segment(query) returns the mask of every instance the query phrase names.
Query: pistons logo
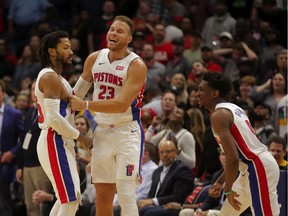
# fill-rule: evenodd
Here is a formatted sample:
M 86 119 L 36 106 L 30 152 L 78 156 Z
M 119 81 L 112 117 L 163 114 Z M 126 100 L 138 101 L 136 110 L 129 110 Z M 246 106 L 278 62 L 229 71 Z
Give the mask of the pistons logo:
M 126 167 L 126 176 L 132 176 L 133 171 L 134 169 L 134 165 L 129 165 L 129 163 Z

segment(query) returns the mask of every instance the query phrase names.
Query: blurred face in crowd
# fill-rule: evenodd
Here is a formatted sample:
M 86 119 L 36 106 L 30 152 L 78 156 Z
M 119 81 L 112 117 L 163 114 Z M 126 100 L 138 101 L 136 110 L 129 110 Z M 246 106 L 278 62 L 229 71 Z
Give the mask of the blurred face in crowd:
M 274 91 L 285 92 L 286 88 L 285 78 L 284 77 L 281 73 L 276 73 L 278 74 L 275 74 L 272 80 L 272 86 Z
M 164 94 L 161 101 L 161 104 L 163 112 L 173 112 L 176 106 L 176 98 L 174 94 L 169 92 L 169 93 Z
M 160 42 L 164 41 L 165 35 L 165 27 L 161 24 L 157 24 L 154 29 L 154 38 L 156 42 Z
M 172 122 L 181 123 L 183 126 L 184 122 L 184 110 L 179 108 L 176 108 L 173 113 L 170 114 L 169 118 L 169 122 Z
M 205 70 L 205 68 L 202 62 L 194 62 L 192 66 L 192 72 L 195 78 L 196 77 L 200 77 L 203 73 Z
M 189 102 L 192 108 L 193 107 L 198 107 L 198 102 L 197 91 L 196 90 L 192 90 L 190 93 L 189 98 Z
M 79 133 L 83 133 L 82 134 L 87 132 L 88 130 L 88 126 L 86 122 L 85 118 L 79 117 L 75 119 L 75 125 L 77 130 L 81 132 Z
M 160 144 L 158 148 L 159 148 L 159 157 L 162 162 L 164 166 L 168 166 L 172 164 L 175 160 L 177 156 L 177 150 L 175 145 L 172 141 L 168 140 L 166 140 L 161 143 Z
M 257 121 L 268 120 L 270 117 L 269 109 L 268 108 L 263 106 L 264 105 L 257 105 L 254 109 L 254 120 Z
M 272 142 L 269 147 L 268 151 L 273 155 L 276 160 L 278 164 L 282 162 L 283 161 L 286 154 L 286 150 L 281 143 Z
M 206 62 L 210 62 L 212 58 L 213 54 L 212 55 L 212 50 L 211 50 L 207 48 L 203 48 L 201 51 L 201 56 L 203 61 Z
M 185 86 L 186 79 L 185 79 L 184 75 L 180 73 L 177 73 L 172 77 L 171 82 L 171 86 L 175 86 L 176 88 L 180 90 L 184 90 Z
M 220 47 L 223 48 L 232 48 L 233 46 L 233 40 L 229 39 L 231 38 L 225 37 L 220 37 L 219 39 Z
M 38 35 L 34 35 L 32 36 L 31 37 L 29 43 L 30 45 L 36 49 L 39 47 L 40 43 L 40 37 Z
M 152 45 L 150 44 L 145 44 L 142 49 L 142 58 L 145 60 L 150 60 L 154 58 L 154 49 Z
M 249 97 L 250 93 L 252 89 L 252 86 L 249 84 L 245 82 L 242 82 L 239 87 L 240 95 L 243 97 Z
M 181 26 L 180 26 L 184 34 L 186 33 L 187 34 L 190 32 L 192 24 L 191 23 L 190 19 L 188 17 L 184 17 L 181 22 Z
M 28 96 L 24 94 L 20 94 L 20 96 L 19 94 L 15 102 L 15 107 L 19 110 L 23 110 L 27 109 L 29 104 L 29 100 Z
M 277 58 L 277 66 L 278 66 L 280 70 L 287 70 L 287 65 L 288 53 L 282 53 L 278 55 Z
M 108 15 L 113 15 L 115 11 L 115 5 L 113 1 L 111 1 L 107 0 L 109 1 L 104 1 L 103 7 L 102 8 L 103 14 Z

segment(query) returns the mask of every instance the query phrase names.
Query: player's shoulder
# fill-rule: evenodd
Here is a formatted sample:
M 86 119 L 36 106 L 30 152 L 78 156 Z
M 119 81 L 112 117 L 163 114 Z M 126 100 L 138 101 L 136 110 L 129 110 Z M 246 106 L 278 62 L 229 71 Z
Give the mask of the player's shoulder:
M 131 64 L 132 68 L 136 68 L 135 67 L 141 70 L 147 70 L 146 64 L 145 63 L 141 57 L 137 55 L 132 61 Z
M 94 52 L 92 52 L 92 53 L 88 55 L 87 60 L 91 61 L 95 61 L 99 55 L 101 51 L 102 50 L 98 50 Z
M 231 110 L 230 110 L 226 107 L 220 107 L 216 109 L 215 110 L 211 115 L 211 117 L 210 115 L 211 121 L 216 121 L 216 122 L 218 121 L 229 120 L 234 117 L 233 116 L 231 112 Z

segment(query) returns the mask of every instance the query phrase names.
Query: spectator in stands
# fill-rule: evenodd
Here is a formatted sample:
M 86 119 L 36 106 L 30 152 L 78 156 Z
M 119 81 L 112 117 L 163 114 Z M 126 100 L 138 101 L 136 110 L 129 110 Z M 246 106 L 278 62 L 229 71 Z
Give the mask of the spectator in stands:
M 238 81 L 240 77 L 239 70 L 237 67 L 237 63 L 239 62 L 241 58 L 245 56 L 249 59 L 253 61 L 257 61 L 258 57 L 255 52 L 248 47 L 244 42 L 236 42 L 233 47 L 234 48 L 225 48 L 213 52 L 216 63 L 220 63 L 219 64 L 222 68 L 225 75 L 230 78 L 232 82 Z M 232 58 L 226 57 L 225 58 L 225 54 L 229 54 L 230 53 Z M 224 52 L 221 51 L 225 50 L 224 51 Z
M 222 69 L 220 65 L 214 62 L 213 57 L 213 50 L 211 45 L 207 44 L 206 44 L 201 47 L 201 57 L 204 63 L 204 67 L 209 71 L 217 72 L 222 73 Z
M 20 90 L 21 81 L 25 78 L 28 77 L 32 80 L 36 79 L 38 74 L 41 69 L 41 67 L 38 60 L 38 55 L 37 50 L 30 45 L 26 45 L 23 50 L 22 54 L 17 63 L 14 74 L 13 79 L 13 85 L 16 89 Z
M 142 106 L 141 113 L 141 120 L 142 126 L 144 130 L 145 134 L 151 124 L 153 119 L 157 114 L 152 108 L 143 108 Z
M 272 113 L 271 112 L 271 117 L 269 122 L 275 129 L 276 125 L 276 114 L 277 106 L 279 102 L 287 93 L 287 75 L 279 72 L 274 75 L 272 79 L 267 80 L 264 84 L 258 86 L 254 86 L 251 92 L 250 98 L 255 101 L 260 100 L 264 102 L 271 107 Z
M 6 76 L 12 78 L 14 74 L 14 70 L 16 66 L 17 62 L 17 60 L 16 56 L 10 53 L 8 49 L 8 46 L 7 41 L 4 37 L 0 37 L 0 77 L 1 79 Z
M 277 135 L 274 128 L 268 123 L 272 112 L 270 106 L 261 101 L 256 101 L 254 104 L 254 111 L 252 117 L 252 119 L 254 123 L 254 129 L 257 136 L 260 141 L 265 144 L 265 142 L 266 144 L 268 139 L 269 141 L 272 137 Z
M 236 21 L 235 31 L 234 37 L 235 41 L 242 41 L 248 45 L 255 53 L 259 54 L 260 50 L 259 42 L 257 40 L 253 35 L 251 31 L 251 25 L 250 20 L 246 19 L 248 18 L 239 17 Z M 221 45 L 221 41 L 220 39 L 220 43 Z
M 160 143 L 159 148 L 159 157 L 163 164 L 155 170 L 152 176 L 152 182 L 150 190 L 147 199 L 143 199 L 138 202 L 139 214 L 141 216 L 156 216 L 161 214 L 166 216 L 165 212 L 170 211 L 163 208 L 163 204 L 164 205 L 170 202 L 177 202 L 182 203 L 185 199 L 188 194 L 192 191 L 193 186 L 193 182 L 192 178 L 191 171 L 184 163 L 176 159 L 178 152 L 178 148 L 174 142 L 169 140 L 167 140 Z
M 145 90 L 144 95 L 144 102 L 142 108 L 143 109 L 147 109 L 145 108 L 152 109 L 156 114 L 156 116 L 162 116 L 162 110 L 161 101 L 162 93 L 159 87 L 157 86 L 155 86 L 148 90 Z
M 192 170 L 195 166 L 196 161 L 195 148 L 195 140 L 189 128 L 190 124 L 187 126 L 184 121 L 188 121 L 189 116 L 185 116 L 184 109 L 176 108 L 173 113 L 171 113 L 169 117 L 169 121 L 167 125 L 167 128 L 161 131 L 157 134 L 151 137 L 151 130 L 148 130 L 146 134 L 146 140 L 152 144 L 159 149 L 159 146 L 162 141 L 169 139 L 176 138 L 177 142 L 178 150 L 177 155 L 177 159 L 181 161 Z M 161 165 L 161 160 L 160 163 Z
M 166 129 L 169 119 L 170 115 L 174 112 L 177 107 L 176 102 L 176 96 L 172 91 L 168 90 L 162 94 L 161 102 L 162 114 L 160 117 L 154 117 L 150 126 L 148 129 L 145 137 L 146 137 L 147 141 L 154 135 L 163 130 Z
M 185 50 L 184 40 L 181 36 L 180 38 L 175 38 L 172 40 L 173 48 L 173 52 L 174 54 L 172 59 L 166 64 L 165 77 L 165 81 L 168 83 L 170 83 L 172 77 L 177 73 L 182 73 L 184 76 L 185 80 L 187 79 L 189 74 L 191 70 L 191 64 L 187 58 L 183 55 L 184 50 Z
M 276 127 L 278 134 L 282 137 L 286 137 L 287 139 L 288 131 L 288 114 L 287 116 L 288 110 L 288 94 L 286 94 L 279 102 L 277 106 L 277 118 Z M 286 140 L 287 144 L 287 150 L 288 148 L 288 140 Z
M 256 77 L 258 81 L 259 84 L 263 84 L 265 81 L 273 76 L 275 67 L 277 67 L 276 61 L 277 63 L 276 57 L 278 53 L 285 49 L 279 42 L 279 33 L 276 31 L 271 29 L 264 33 L 265 43 L 264 47 L 261 51 L 259 55 L 259 65 Z
M 164 84 L 163 84 L 165 80 L 164 81 L 165 66 L 161 63 L 155 60 L 154 55 L 155 55 L 155 51 L 153 45 L 146 43 L 148 44 L 144 44 L 142 50 L 142 58 L 146 65 L 148 70 L 147 73 L 147 79 L 145 89 L 146 91 L 150 91 L 151 88 L 159 87 L 160 89 L 164 89 Z
M 41 0 L 37 1 L 31 0 L 25 1 L 11 1 L 9 8 L 9 13 L 7 17 L 8 21 L 8 32 L 11 38 L 12 38 L 13 44 L 16 50 L 17 55 L 19 56 L 24 46 L 28 42 L 32 28 L 39 22 L 44 19 L 46 10 L 51 5 L 48 0 Z
M 207 43 L 218 44 L 219 42 L 219 37 L 220 33 L 224 31 L 229 32 L 233 35 L 235 32 L 235 28 L 236 20 L 232 17 L 231 17 L 229 12 L 228 11 L 227 4 L 225 1 L 221 0 L 217 0 L 214 7 L 214 16 L 208 18 L 205 22 L 204 26 L 202 30 L 202 37 L 204 42 Z
M 156 22 L 161 22 L 166 25 L 169 25 L 174 24 L 175 19 L 185 16 L 187 13 L 187 11 L 185 7 L 179 2 L 175 0 L 164 1 L 152 0 L 151 3 L 151 10 L 156 20 Z
M 23 118 L 25 114 L 30 107 L 30 98 L 27 93 L 21 92 L 17 95 L 15 103 L 15 108 L 19 110 L 23 114 Z
M 12 216 L 12 201 L 10 188 L 10 184 L 15 181 L 16 169 L 16 157 L 19 147 L 19 138 L 23 140 L 24 132 L 23 116 L 20 110 L 13 108 L 8 106 L 4 103 L 5 87 L 4 81 L 0 80 L 0 113 L 1 119 L 0 124 L 1 128 L 0 141 L 0 185 L 0 215 Z
M 191 35 L 190 42 L 190 48 L 185 50 L 183 54 L 189 61 L 191 63 L 192 63 L 197 60 L 200 60 L 201 58 L 201 47 L 202 37 L 200 32 L 196 31 L 192 31 L 190 35 Z
M 171 42 L 169 42 L 165 41 L 165 27 L 163 24 L 159 23 L 155 25 L 153 34 L 154 42 L 153 44 L 155 52 L 154 56 L 155 60 L 165 65 L 167 64 L 167 62 L 173 58 L 173 47 Z
M 179 73 L 176 73 L 172 76 L 169 88 L 176 92 L 177 96 L 176 102 L 177 106 L 182 108 L 184 109 L 186 108 L 186 104 L 188 99 L 187 84 L 185 77 L 183 74 L 184 73 L 177 72 Z
M 195 177 L 198 170 L 203 149 L 203 143 L 204 135 L 206 131 L 206 127 L 204 119 L 204 115 L 202 111 L 198 108 L 191 108 L 185 112 L 189 115 L 191 124 L 190 128 L 190 132 L 191 132 L 195 140 L 195 148 L 196 158 L 196 162 L 195 166 L 192 171 L 193 177 Z
M 77 115 L 75 118 L 75 125 L 76 129 L 80 131 L 80 133 L 89 136 L 92 140 L 93 136 L 93 131 L 91 130 L 89 121 L 87 117 L 83 115 Z M 78 150 L 78 151 L 76 154 L 76 159 L 77 159 L 86 165 L 89 163 L 90 163 L 90 156 L 89 149 L 87 149 L 87 147 L 81 145 L 80 142 L 76 141 L 76 146 Z
M 192 63 L 192 69 L 189 75 L 187 82 L 187 86 L 190 87 L 194 88 L 198 88 L 199 83 L 202 81 L 202 78 L 205 72 L 207 72 L 207 68 L 205 68 L 204 63 L 202 60 L 197 60 Z
M 285 157 L 287 153 L 286 149 L 286 145 L 287 143 L 283 137 L 278 136 L 274 136 L 266 142 L 266 144 L 268 147 L 268 151 L 272 153 L 272 154 L 276 160 L 278 164 L 280 169 L 286 169 L 287 171 L 287 167 L 288 163 L 285 159 Z
M 217 198 L 214 198 L 210 196 L 207 196 L 202 203 L 196 203 L 191 204 L 188 202 L 189 198 L 190 197 L 187 197 L 184 203 L 174 203 L 176 202 L 169 203 L 165 205 L 165 208 L 177 211 L 177 215 L 175 212 L 175 216 L 200 216 L 209 215 L 209 213 L 210 209 L 214 209 L 210 211 L 210 216 L 212 216 L 211 212 L 215 210 L 220 213 L 220 209 L 222 205 L 224 200 L 223 191 L 221 193 L 222 195 Z M 218 149 L 219 153 L 218 154 L 219 159 L 221 162 L 222 168 L 213 175 L 213 179 L 212 182 L 215 182 L 217 178 L 221 175 L 225 166 L 225 154 L 219 147 Z
M 185 16 L 183 17 L 182 17 L 180 25 L 180 29 L 181 29 L 183 33 L 184 45 L 185 49 L 187 49 L 191 48 L 191 41 L 193 40 L 191 34 L 193 30 L 193 28 L 191 20 L 189 16 Z
M 288 53 L 287 49 L 282 49 L 284 50 L 281 50 L 277 53 L 276 58 L 276 65 L 277 63 L 276 70 L 274 71 L 279 72 L 285 74 L 287 74 L 287 65 L 288 57 Z
M 253 87 L 256 83 L 256 79 L 254 76 L 249 75 L 242 77 L 240 80 L 240 84 L 239 89 L 235 89 L 235 91 L 239 94 L 236 96 L 236 100 L 235 102 L 236 104 L 247 103 L 248 106 L 252 108 L 253 106 L 254 108 L 254 103 L 252 99 L 250 97 L 251 92 Z
M 143 47 L 146 43 L 146 36 L 143 32 L 139 31 L 135 31 L 137 32 L 134 32 L 133 36 L 133 40 L 132 40 L 130 49 L 134 52 L 140 56 L 142 56 L 142 53 Z

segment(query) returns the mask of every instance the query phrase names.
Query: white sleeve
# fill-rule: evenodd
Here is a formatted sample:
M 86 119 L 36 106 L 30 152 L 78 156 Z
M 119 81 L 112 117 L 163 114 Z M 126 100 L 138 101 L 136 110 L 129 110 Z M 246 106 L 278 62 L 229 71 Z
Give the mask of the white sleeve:
M 55 99 L 45 98 L 44 100 L 44 104 L 46 112 L 46 116 L 47 124 L 48 126 L 53 128 L 56 132 L 66 138 L 78 139 L 80 132 L 76 129 L 62 116 L 61 116 L 59 112 L 60 108 L 60 99 Z
M 83 99 L 89 90 L 92 85 L 93 84 L 85 80 L 80 76 L 75 85 L 73 89 L 73 91 L 78 98 L 79 96 L 79 98 Z

